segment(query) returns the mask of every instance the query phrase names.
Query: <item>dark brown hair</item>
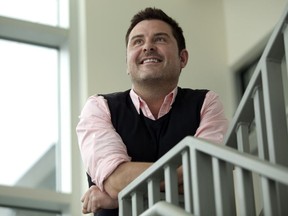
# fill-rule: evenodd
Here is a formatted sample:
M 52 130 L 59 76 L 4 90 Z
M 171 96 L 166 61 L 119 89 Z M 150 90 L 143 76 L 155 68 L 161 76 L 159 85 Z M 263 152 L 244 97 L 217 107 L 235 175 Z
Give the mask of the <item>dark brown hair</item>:
M 145 9 L 140 11 L 132 17 L 130 26 L 129 27 L 127 31 L 125 39 L 126 41 L 126 46 L 128 45 L 129 37 L 130 34 L 133 28 L 140 22 L 144 20 L 159 20 L 163 21 L 169 25 L 172 29 L 172 33 L 175 38 L 177 42 L 178 48 L 180 54 L 180 51 L 186 48 L 185 40 L 182 29 L 175 20 L 170 17 L 160 9 L 149 7 Z

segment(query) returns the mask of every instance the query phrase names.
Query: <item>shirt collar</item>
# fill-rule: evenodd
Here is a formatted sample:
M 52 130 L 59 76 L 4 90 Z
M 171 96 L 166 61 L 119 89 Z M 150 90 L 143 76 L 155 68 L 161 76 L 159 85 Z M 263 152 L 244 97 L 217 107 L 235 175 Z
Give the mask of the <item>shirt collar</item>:
M 146 105 L 146 102 L 138 95 L 137 94 L 132 88 L 130 91 L 130 97 L 138 113 L 140 114 L 141 104 L 145 103 Z M 169 103 L 170 107 L 174 102 L 178 91 L 178 87 L 175 87 L 171 92 L 166 95 L 164 100 L 163 103 Z

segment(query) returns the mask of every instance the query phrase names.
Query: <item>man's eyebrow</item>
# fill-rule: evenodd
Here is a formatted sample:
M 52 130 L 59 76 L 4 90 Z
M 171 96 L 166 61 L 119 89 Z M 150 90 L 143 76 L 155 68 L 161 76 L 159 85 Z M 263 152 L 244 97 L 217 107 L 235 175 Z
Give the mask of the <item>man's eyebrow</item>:
M 162 32 L 158 32 L 160 33 L 156 33 L 152 36 L 156 37 L 154 36 L 163 36 L 170 37 L 168 33 Z M 140 35 L 135 35 L 130 38 L 131 41 L 135 39 L 142 38 L 144 37 L 144 34 L 138 34 Z
M 159 32 L 159 33 L 154 34 L 154 36 L 165 36 L 170 37 L 168 33 L 163 32 Z
M 142 34 L 138 34 L 140 35 L 135 35 L 130 38 L 131 41 L 138 38 L 143 38 L 145 36 Z

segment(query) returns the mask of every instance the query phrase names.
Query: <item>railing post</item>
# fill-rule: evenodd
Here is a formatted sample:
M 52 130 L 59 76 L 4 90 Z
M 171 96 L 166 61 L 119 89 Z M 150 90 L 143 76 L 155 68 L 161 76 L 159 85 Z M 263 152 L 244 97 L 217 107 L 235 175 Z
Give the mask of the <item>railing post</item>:
M 182 160 L 183 176 L 183 180 L 184 198 L 185 210 L 188 212 L 193 212 L 193 206 L 192 187 L 192 179 L 191 175 L 190 156 L 189 151 L 188 149 L 184 149 L 186 150 L 182 152 Z
M 213 169 L 213 176 L 215 195 L 216 214 L 214 215 L 221 216 L 227 216 L 236 215 L 235 198 L 234 190 L 233 185 L 233 169 L 232 165 L 220 160 L 217 158 L 213 157 L 212 159 Z M 229 205 L 226 204 L 229 203 Z
M 178 192 L 178 181 L 177 170 L 177 166 L 173 164 L 169 164 L 164 167 L 165 183 L 165 191 L 166 201 L 170 203 L 178 206 L 179 205 Z
M 261 87 L 257 86 L 254 90 L 253 94 L 252 94 L 254 105 L 255 120 L 256 130 L 258 145 L 258 154 L 259 158 L 266 160 L 269 160 L 268 149 L 267 137 L 266 126 L 264 109 L 263 96 L 263 92 Z
M 286 77 L 287 78 L 288 76 L 288 63 L 287 65 L 288 61 L 288 31 L 287 22 L 283 28 L 284 45 L 286 64 L 286 74 L 287 72 Z M 287 80 L 286 81 L 288 82 Z
M 267 130 L 267 134 L 269 153 L 269 158 L 272 163 L 280 164 L 288 167 L 288 156 L 287 158 L 288 147 L 287 143 L 288 137 L 287 123 L 286 116 L 284 96 L 283 89 L 282 77 L 281 62 L 270 60 L 268 59 L 265 66 L 262 71 L 263 91 L 266 119 Z M 288 197 L 288 191 L 287 187 L 283 187 L 281 184 L 277 184 L 278 199 L 281 204 L 281 210 L 280 214 L 283 215 L 288 214 L 288 207 L 287 203 Z
M 288 147 L 287 143 L 288 137 L 285 106 L 282 78 L 281 62 L 271 61 L 273 60 L 267 60 L 265 65 L 262 71 L 263 91 L 265 110 L 266 121 L 267 129 L 267 136 L 269 148 L 269 157 L 271 162 L 283 165 L 288 167 L 288 156 L 287 158 Z
M 242 168 L 237 166 L 236 168 L 235 166 L 236 187 L 236 195 L 239 197 L 238 202 L 239 210 L 240 214 L 238 215 L 255 215 L 256 211 L 255 209 L 254 198 L 254 191 L 251 172 L 248 171 L 243 169 Z
M 215 215 L 215 199 L 213 179 L 213 175 L 211 157 L 201 152 L 199 152 L 195 149 L 191 148 L 190 151 L 191 158 L 192 178 L 193 199 L 194 211 L 194 215 Z
M 148 190 L 148 207 L 150 208 L 159 201 L 160 201 L 160 181 L 159 179 L 154 177 L 149 179 L 147 184 Z
M 132 209 L 131 198 L 123 197 L 120 199 L 119 200 L 119 215 L 124 216 L 132 216 Z
M 144 210 L 144 202 L 143 193 L 139 191 L 136 190 L 136 191 L 131 194 L 132 200 L 132 214 L 133 216 L 137 216 L 143 212 Z
M 237 143 L 238 149 L 241 153 L 242 152 L 250 153 L 249 134 L 249 124 L 247 123 L 242 122 L 238 123 L 236 130 L 237 138 Z
M 276 183 L 266 178 L 262 177 L 261 179 L 263 198 L 263 205 L 264 215 L 281 215 L 278 210 L 279 206 L 278 200 L 277 197 L 277 192 Z
M 236 185 L 236 194 L 237 194 L 239 198 L 238 202 L 239 206 L 240 215 L 255 215 L 254 193 L 253 181 L 252 174 L 249 172 L 239 167 L 235 167 Z M 237 138 L 238 149 L 241 153 L 242 152 L 250 153 L 249 144 L 249 125 L 246 123 L 239 123 L 237 129 L 236 128 Z

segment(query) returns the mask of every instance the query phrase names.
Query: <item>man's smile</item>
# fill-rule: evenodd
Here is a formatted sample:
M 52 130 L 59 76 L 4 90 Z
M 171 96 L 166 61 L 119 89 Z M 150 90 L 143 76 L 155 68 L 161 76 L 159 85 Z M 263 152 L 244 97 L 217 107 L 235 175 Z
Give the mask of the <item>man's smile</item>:
M 140 61 L 140 64 L 154 63 L 158 63 L 162 62 L 162 60 L 158 58 L 153 58 L 149 57 L 151 58 L 146 58 Z

